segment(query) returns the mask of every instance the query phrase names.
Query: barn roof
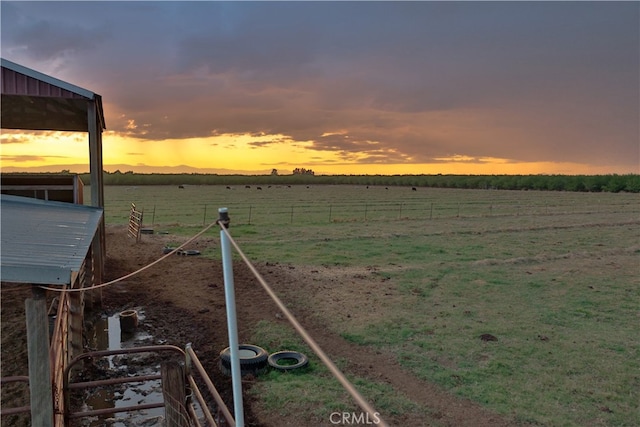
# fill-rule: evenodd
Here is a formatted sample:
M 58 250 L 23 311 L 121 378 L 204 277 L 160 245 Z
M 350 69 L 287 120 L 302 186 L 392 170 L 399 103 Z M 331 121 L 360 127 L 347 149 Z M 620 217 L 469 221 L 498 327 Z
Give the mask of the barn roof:
M 0 233 L 0 277 L 2 281 L 30 284 L 70 284 L 72 272 L 78 272 L 90 248 L 101 222 L 103 212 L 102 208 L 9 195 L 0 195 L 1 228 Z
M 91 104 L 95 104 L 100 129 L 106 129 L 101 96 L 82 88 L 31 69 L 2 58 L 1 63 L 1 100 L 2 104 L 1 115 L 1 127 L 7 129 L 72 131 L 87 132 L 90 125 L 88 121 L 88 110 Z

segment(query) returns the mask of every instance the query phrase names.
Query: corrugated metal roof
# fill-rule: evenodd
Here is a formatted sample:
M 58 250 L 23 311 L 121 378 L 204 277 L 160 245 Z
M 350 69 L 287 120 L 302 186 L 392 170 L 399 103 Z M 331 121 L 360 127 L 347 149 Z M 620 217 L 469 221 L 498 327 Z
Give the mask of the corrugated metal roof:
M 0 206 L 1 233 L 0 240 L 0 277 L 2 281 L 35 284 L 71 284 L 71 273 L 79 270 L 89 250 L 92 241 L 99 228 L 103 212 L 101 208 L 8 195 L 0 195 Z

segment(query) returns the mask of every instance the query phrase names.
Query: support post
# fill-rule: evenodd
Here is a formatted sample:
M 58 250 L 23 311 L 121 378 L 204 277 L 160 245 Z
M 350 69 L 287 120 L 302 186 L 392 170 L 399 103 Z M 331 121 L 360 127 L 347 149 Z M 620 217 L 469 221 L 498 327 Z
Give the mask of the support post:
M 102 123 L 98 116 L 96 103 L 95 99 L 87 103 L 88 138 L 89 142 L 90 168 L 91 206 L 104 208 L 103 168 L 102 149 Z M 98 282 L 102 282 L 106 258 L 106 236 L 104 216 L 100 220 L 99 228 L 100 240 L 100 245 L 95 247 L 94 256 L 96 257 L 95 272 Z
M 224 284 L 225 288 L 225 301 L 226 305 L 230 355 L 230 363 L 231 367 L 235 422 L 237 427 L 244 427 L 243 399 L 242 395 L 241 372 L 239 358 L 239 345 L 238 338 L 234 284 L 232 258 L 231 253 L 231 244 L 224 230 L 220 230 L 221 251 L 222 255 Z M 225 229 L 229 227 L 230 220 L 227 208 L 218 208 L 219 216 L 218 222 Z
M 51 369 L 49 353 L 49 332 L 45 291 L 37 287 L 33 287 L 33 297 L 25 301 L 27 332 L 28 362 L 30 396 L 31 422 L 33 426 L 49 427 L 53 425 L 53 402 Z

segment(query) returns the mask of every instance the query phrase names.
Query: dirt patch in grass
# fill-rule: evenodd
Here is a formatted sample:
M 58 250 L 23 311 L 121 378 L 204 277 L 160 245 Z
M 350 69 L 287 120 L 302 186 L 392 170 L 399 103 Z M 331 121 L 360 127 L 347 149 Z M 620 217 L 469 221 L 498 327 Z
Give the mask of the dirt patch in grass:
M 367 291 L 376 279 L 375 286 L 385 287 L 384 277 L 376 275 L 375 268 L 342 270 L 338 267 L 310 269 L 288 265 L 261 263 L 257 268 L 283 301 L 331 358 L 347 360 L 346 373 L 390 385 L 395 390 L 407 396 L 420 407 L 428 408 L 430 419 L 418 419 L 413 414 L 381 415 L 392 425 L 503 426 L 516 424 L 469 401 L 457 398 L 436 386 L 417 379 L 399 365 L 394 354 L 350 343 L 326 327 L 323 321 L 342 315 L 347 323 L 353 310 L 375 316 L 377 303 Z M 221 263 L 204 257 L 174 255 L 140 274 L 103 289 L 103 304 L 101 310 L 92 314 L 114 314 L 131 307 L 143 307 L 145 315 L 143 328 L 157 340 L 182 347 L 190 342 L 230 409 L 233 408 L 230 379 L 221 373 L 217 365 L 220 351 L 228 346 L 223 279 Z M 107 259 L 105 280 L 112 280 L 138 269 L 163 255 L 162 249 L 172 237 L 160 235 L 144 235 L 139 243 L 128 237 L 124 226 L 109 226 L 107 230 Z M 30 296 L 28 290 L 11 290 L 3 284 L 2 293 L 2 376 L 27 375 L 27 366 L 24 309 L 24 299 Z M 285 322 L 278 310 L 243 263 L 236 261 L 234 267 L 240 343 L 248 341 L 256 324 L 262 320 Z M 272 426 L 301 425 L 296 413 L 288 419 L 261 411 L 248 391 L 258 379 L 246 378 L 244 384 L 246 409 L 245 418 L 247 426 Z M 219 240 L 208 235 L 199 239 L 186 249 L 218 251 Z M 26 403 L 16 393 L 8 394 L 3 386 L 2 407 L 20 406 Z M 315 303 L 311 306 L 295 307 L 299 292 L 313 292 Z M 2 425 L 28 425 L 15 420 L 3 419 Z M 395 298 L 390 287 L 386 298 Z M 362 317 L 352 316 L 354 322 L 361 322 Z M 331 425 L 327 413 L 326 424 Z

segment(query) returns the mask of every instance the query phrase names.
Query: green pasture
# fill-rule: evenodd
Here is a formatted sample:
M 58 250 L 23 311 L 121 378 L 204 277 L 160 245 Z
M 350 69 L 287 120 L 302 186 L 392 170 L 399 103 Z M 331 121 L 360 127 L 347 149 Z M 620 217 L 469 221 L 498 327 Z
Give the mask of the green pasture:
M 433 189 L 424 187 L 332 186 L 253 187 L 193 186 L 105 187 L 106 224 L 125 224 L 131 202 L 144 209 L 145 225 L 174 234 L 178 243 L 215 220 L 219 206 L 229 208 L 232 236 L 255 263 L 274 262 L 325 269 L 368 270 L 369 287 L 366 300 L 338 301 L 334 318 L 318 319 L 349 342 L 396 354 L 398 362 L 423 380 L 437 383 L 454 394 L 473 400 L 521 425 L 568 426 L 640 426 L 640 198 L 638 194 Z M 305 420 L 354 406 L 345 395 L 338 396 L 323 370 L 311 372 L 263 379 L 254 388 L 266 407 L 278 408 L 277 399 L 284 399 L 295 408 L 309 408 Z M 428 418 L 428 408 L 415 408 L 406 396 L 390 401 L 383 385 L 359 378 L 352 378 L 384 416 L 423 410 Z M 295 333 L 264 323 L 256 334 L 257 343 L 276 350 L 284 342 L 296 347 Z M 312 309 L 317 292 L 311 284 L 303 284 L 293 303 Z M 321 401 L 299 390 L 327 390 Z M 350 286 L 347 273 L 334 286 Z M 492 334 L 498 341 L 481 341 L 482 334 Z M 368 304 L 375 306 L 376 317 L 372 316 Z M 220 257 L 215 250 L 206 256 Z
M 638 212 L 638 195 L 634 193 L 602 193 L 447 189 L 405 186 L 327 185 L 275 185 L 271 186 L 241 185 L 184 185 L 182 189 L 175 185 L 105 186 L 105 217 L 108 224 L 126 223 L 132 202 L 144 212 L 145 223 L 151 226 L 160 225 L 200 226 L 215 221 L 220 207 L 228 207 L 233 224 L 281 226 L 376 221 L 443 219 L 477 217 L 532 216 L 579 214 L 595 214 L 602 211 L 624 213 Z M 90 201 L 90 187 L 85 187 L 85 203 Z

